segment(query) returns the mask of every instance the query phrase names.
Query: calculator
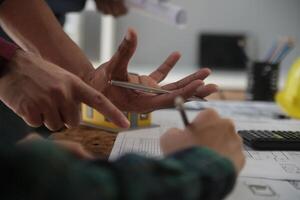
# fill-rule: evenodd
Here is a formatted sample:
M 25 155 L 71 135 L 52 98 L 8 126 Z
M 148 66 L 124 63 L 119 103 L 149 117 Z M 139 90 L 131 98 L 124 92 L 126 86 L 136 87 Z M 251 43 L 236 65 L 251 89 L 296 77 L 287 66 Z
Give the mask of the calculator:
M 300 150 L 300 132 L 296 131 L 279 131 L 259 130 L 242 130 L 238 131 L 239 135 L 243 138 L 244 143 L 250 147 L 257 150 L 286 150 L 295 151 Z

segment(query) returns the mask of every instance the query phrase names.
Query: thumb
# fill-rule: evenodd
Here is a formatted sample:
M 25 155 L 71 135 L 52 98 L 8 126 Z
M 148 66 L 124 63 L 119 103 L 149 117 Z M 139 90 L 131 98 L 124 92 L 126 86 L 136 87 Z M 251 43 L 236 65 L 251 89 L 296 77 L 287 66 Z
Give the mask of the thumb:
M 114 123 L 118 126 L 124 128 L 128 128 L 130 124 L 128 120 L 122 112 L 105 97 L 105 96 L 88 85 L 82 82 L 80 82 L 75 90 L 76 92 L 76 98 L 81 102 L 82 102 L 95 109 L 111 120 Z
M 109 63 L 111 67 L 109 69 L 109 74 L 111 74 L 113 79 L 115 79 L 123 81 L 127 81 L 128 77 L 127 76 L 127 70 L 130 60 L 134 54 L 137 46 L 137 36 L 136 32 L 132 29 L 128 29 L 128 30 L 125 37 L 119 47 L 117 51 L 112 58 Z

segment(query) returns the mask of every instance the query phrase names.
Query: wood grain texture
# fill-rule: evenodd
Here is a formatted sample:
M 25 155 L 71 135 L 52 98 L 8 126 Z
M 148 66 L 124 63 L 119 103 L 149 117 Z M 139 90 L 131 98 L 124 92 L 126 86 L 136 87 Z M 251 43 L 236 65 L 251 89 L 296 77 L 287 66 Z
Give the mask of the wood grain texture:
M 51 135 L 50 139 L 57 140 L 65 140 L 77 142 L 83 145 L 85 149 L 94 155 L 95 157 L 103 159 L 108 159 L 117 135 L 116 133 L 112 133 L 96 129 L 83 126 L 80 126 L 80 127 L 72 129 L 67 129 L 61 132 L 55 133 Z

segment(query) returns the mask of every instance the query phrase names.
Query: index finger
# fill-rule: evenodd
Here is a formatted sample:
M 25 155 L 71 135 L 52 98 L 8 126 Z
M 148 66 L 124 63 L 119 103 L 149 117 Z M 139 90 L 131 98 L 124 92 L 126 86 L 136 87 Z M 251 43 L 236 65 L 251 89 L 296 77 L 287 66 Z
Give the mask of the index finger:
M 128 128 L 129 126 L 129 122 L 128 120 L 122 112 L 107 99 L 104 95 L 97 91 L 93 88 L 84 83 L 82 83 L 77 85 L 76 92 L 77 90 L 76 96 L 78 101 L 82 102 L 95 109 L 102 114 L 107 117 L 118 126 L 124 128 Z

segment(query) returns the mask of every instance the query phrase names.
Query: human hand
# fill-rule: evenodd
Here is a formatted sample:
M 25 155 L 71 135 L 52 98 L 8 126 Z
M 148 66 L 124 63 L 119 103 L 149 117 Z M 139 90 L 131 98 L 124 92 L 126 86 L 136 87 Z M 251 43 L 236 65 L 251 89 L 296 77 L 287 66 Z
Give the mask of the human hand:
M 80 143 L 78 143 L 71 141 L 63 140 L 59 140 L 61 141 L 53 141 L 54 144 L 63 149 L 71 153 L 75 156 L 79 158 L 84 159 L 90 160 L 94 159 L 94 156 L 89 153 Z M 23 139 L 21 140 L 16 144 L 21 145 L 22 145 L 38 141 L 42 141 L 45 140 L 44 138 L 35 133 L 31 133 L 33 134 L 30 134 Z
M 157 109 L 173 106 L 174 99 L 178 96 L 182 96 L 185 100 L 195 95 L 202 98 L 218 90 L 215 84 L 204 85 L 203 80 L 210 74 L 210 70 L 206 69 L 203 69 L 177 82 L 161 86 L 158 85 L 164 79 L 180 58 L 179 53 L 172 53 L 160 67 L 148 76 L 141 76 L 129 75 L 127 70 L 128 64 L 136 49 L 137 45 L 137 36 L 134 30 L 129 29 L 125 38 L 117 51 L 110 61 L 102 65 L 96 70 L 91 72 L 85 79 L 85 81 L 97 90 L 100 91 L 116 105 L 120 109 L 125 111 L 144 112 L 148 112 Z M 117 87 L 110 84 L 110 80 L 128 81 L 154 87 L 159 87 L 163 89 L 169 90 L 173 93 L 168 94 L 154 95 Z
M 78 125 L 80 119 L 79 106 L 82 102 L 96 109 L 101 113 L 108 117 L 119 126 L 128 128 L 129 123 L 123 114 L 102 94 L 86 84 L 81 79 L 74 75 L 53 64 L 48 62 L 33 54 L 19 50 L 18 49 L 12 60 L 6 66 L 7 70 L 6 74 L 0 79 L 0 99 L 27 123 L 31 126 L 38 127 L 44 124 L 51 130 L 59 130 L 65 125 L 68 127 L 73 127 Z
M 127 12 L 128 11 L 126 6 L 124 0 L 95 0 L 96 4 L 98 10 L 104 14 L 109 14 L 115 16 L 113 17 L 118 17 L 126 14 Z
M 161 136 L 160 140 L 161 148 L 164 154 L 167 155 L 183 150 L 187 148 L 195 146 L 206 147 L 213 150 L 232 161 L 235 167 L 237 172 L 240 172 L 244 165 L 245 161 L 245 157 L 242 151 L 243 147 L 242 144 L 242 140 L 236 132 L 233 124 L 230 120 L 226 119 L 222 119 L 213 109 L 208 109 L 201 112 L 194 120 L 185 130 L 175 129 L 175 128 L 168 130 L 165 134 Z

